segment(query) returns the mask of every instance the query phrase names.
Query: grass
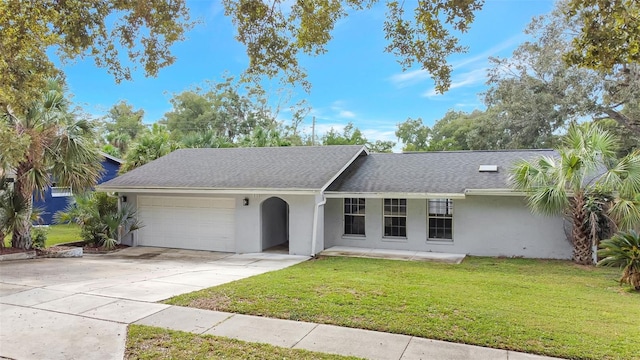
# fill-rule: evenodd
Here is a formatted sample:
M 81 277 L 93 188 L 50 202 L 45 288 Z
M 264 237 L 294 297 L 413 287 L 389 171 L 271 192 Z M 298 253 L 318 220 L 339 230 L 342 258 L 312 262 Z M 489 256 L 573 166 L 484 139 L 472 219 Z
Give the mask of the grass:
M 326 354 L 303 350 L 278 347 L 266 344 L 261 344 L 208 335 L 199 335 L 147 326 L 137 325 L 130 325 L 128 329 L 125 355 L 125 359 L 242 359 L 279 359 L 296 359 L 307 360 L 316 359 L 323 360 L 354 359 L 358 358 Z
M 640 359 L 639 325 L 640 313 L 640 294 L 618 287 L 619 272 L 615 269 L 584 267 L 567 262 L 524 259 L 468 258 L 461 265 L 352 258 L 322 258 L 277 271 L 169 299 L 165 303 L 215 310 L 346 326 L 546 355 L 580 359 Z
M 46 247 L 50 247 L 59 244 L 69 242 L 80 241 L 80 226 L 76 224 L 62 224 L 58 225 L 51 225 L 47 228 L 48 230 L 47 236 Z M 5 246 L 11 246 L 11 237 L 9 234 L 5 239 Z

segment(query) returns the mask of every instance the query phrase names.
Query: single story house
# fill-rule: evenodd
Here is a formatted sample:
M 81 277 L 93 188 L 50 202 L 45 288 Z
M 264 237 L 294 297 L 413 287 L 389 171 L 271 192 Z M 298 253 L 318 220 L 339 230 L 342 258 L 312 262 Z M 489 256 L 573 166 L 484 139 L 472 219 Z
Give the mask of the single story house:
M 34 207 L 42 209 L 41 218 L 39 223 L 45 225 L 49 225 L 54 223 L 53 218 L 54 214 L 58 211 L 64 210 L 73 196 L 73 192 L 71 188 L 58 186 L 54 181 L 51 187 L 44 192 L 42 197 L 34 197 Z M 103 172 L 98 182 L 98 184 L 112 179 L 116 177 L 123 161 L 122 160 L 102 152 L 103 159 L 101 163 L 103 168 Z
M 343 246 L 456 253 L 475 255 L 571 259 L 571 246 L 565 238 L 562 218 L 533 215 L 527 207 L 524 195 L 510 190 L 507 181 L 509 169 L 516 160 L 554 154 L 553 150 L 467 151 L 380 154 L 370 153 L 364 146 L 317 146 L 307 147 L 197 149 L 181 149 L 100 185 L 98 191 L 117 192 L 121 202 L 134 204 L 145 227 L 122 239 L 127 244 L 243 253 L 260 252 L 275 246 L 288 246 L 289 254 L 314 255 L 331 246 Z

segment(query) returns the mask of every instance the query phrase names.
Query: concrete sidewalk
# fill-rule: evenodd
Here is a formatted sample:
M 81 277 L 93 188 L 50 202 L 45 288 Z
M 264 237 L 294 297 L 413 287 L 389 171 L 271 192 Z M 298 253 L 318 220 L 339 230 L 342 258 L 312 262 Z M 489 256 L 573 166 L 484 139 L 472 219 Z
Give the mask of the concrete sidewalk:
M 413 261 L 426 261 L 459 264 L 463 261 L 466 256 L 465 254 L 446 253 L 400 250 L 365 248 L 341 246 L 333 246 L 322 251 L 319 255 L 327 256 L 358 257 L 380 259 L 400 260 Z
M 523 353 L 427 339 L 417 337 L 335 326 L 221 312 L 174 306 L 164 309 L 135 322 L 137 324 L 154 326 L 200 334 L 207 334 L 232 338 L 252 342 L 266 343 L 277 346 L 343 355 L 355 356 L 369 359 L 392 360 L 436 359 L 441 360 L 489 359 L 504 360 L 531 360 L 558 359 Z

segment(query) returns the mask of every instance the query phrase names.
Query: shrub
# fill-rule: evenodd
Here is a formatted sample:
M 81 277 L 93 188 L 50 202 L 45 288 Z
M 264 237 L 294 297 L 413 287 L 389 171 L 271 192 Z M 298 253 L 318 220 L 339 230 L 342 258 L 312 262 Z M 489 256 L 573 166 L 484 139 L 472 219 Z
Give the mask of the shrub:
M 633 287 L 635 290 L 640 291 L 640 236 L 634 230 L 627 232 L 621 232 L 615 235 L 610 239 L 602 241 L 600 245 L 601 250 L 598 251 L 598 255 L 603 258 L 598 264 L 600 266 L 621 267 L 623 276 L 619 279 L 621 284 L 626 283 Z
M 137 219 L 137 215 L 135 209 L 128 204 L 123 204 L 119 210 L 118 207 L 117 198 L 108 196 L 106 193 L 97 193 L 93 192 L 88 194 L 75 196 L 74 201 L 67 206 L 64 211 L 58 212 L 54 215 L 55 223 L 64 223 L 75 222 L 81 226 L 81 237 L 89 244 L 103 247 L 107 249 L 113 249 L 118 243 L 118 238 L 125 235 L 134 230 L 139 229 L 142 225 Z
M 46 246 L 46 242 L 48 234 L 48 229 L 45 227 L 33 227 L 31 231 L 32 243 L 32 247 L 36 249 L 44 249 Z

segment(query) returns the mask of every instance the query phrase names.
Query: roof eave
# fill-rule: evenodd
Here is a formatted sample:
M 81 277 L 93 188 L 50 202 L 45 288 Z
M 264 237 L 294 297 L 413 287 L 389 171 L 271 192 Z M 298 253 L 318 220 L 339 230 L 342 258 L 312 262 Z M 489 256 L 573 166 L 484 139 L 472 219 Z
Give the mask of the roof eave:
M 142 187 L 128 186 L 104 186 L 98 185 L 94 190 L 101 192 L 139 193 L 160 193 L 183 194 L 241 194 L 245 195 L 250 194 L 262 194 L 315 195 L 319 193 L 321 189 L 271 189 L 267 188 L 261 189 L 229 188 L 222 189 L 218 188 L 190 187 L 152 187 L 146 186 Z
M 453 199 L 465 199 L 465 193 L 439 193 L 417 192 L 357 192 L 335 191 L 324 192 L 327 198 L 343 198 L 347 197 L 362 198 L 393 198 L 422 199 L 426 198 L 431 199 L 440 199 L 444 198 Z
M 100 155 L 107 159 L 111 160 L 118 163 L 118 164 L 122 164 L 124 161 L 124 160 L 117 158 L 108 154 L 104 152 L 100 152 Z
M 466 189 L 465 192 L 466 195 L 475 196 L 473 195 L 496 196 L 526 196 L 527 193 L 507 188 L 498 188 L 494 189 Z

